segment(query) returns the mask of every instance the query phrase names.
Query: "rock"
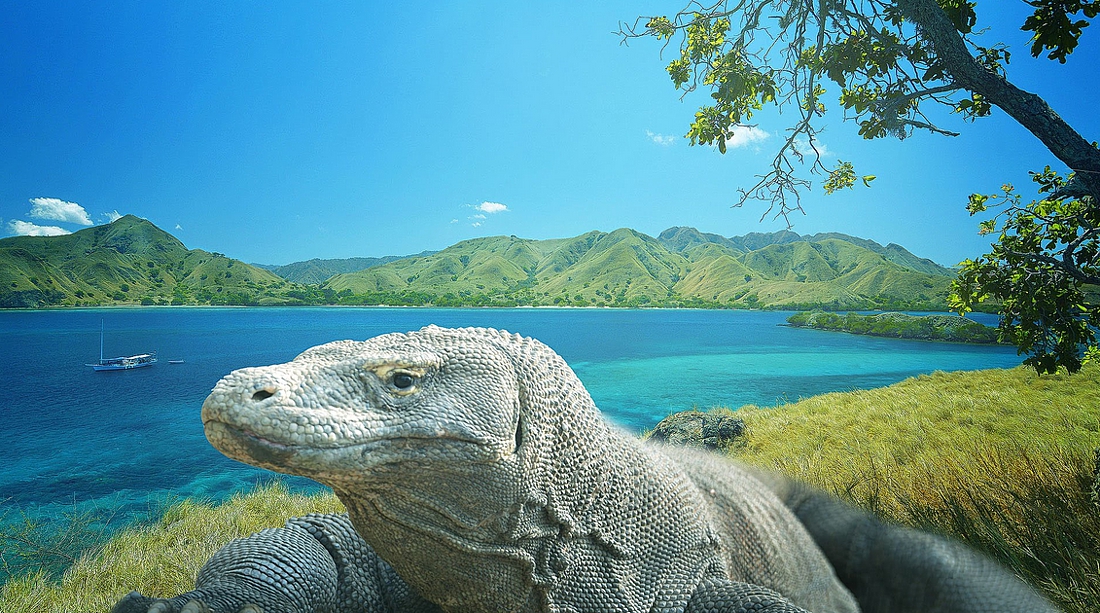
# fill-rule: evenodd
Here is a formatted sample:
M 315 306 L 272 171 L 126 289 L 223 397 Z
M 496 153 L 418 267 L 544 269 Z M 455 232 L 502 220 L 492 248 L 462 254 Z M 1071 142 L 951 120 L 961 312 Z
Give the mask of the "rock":
M 668 444 L 714 449 L 726 449 L 741 442 L 745 429 L 743 420 L 728 414 L 714 412 L 684 411 L 668 416 L 659 423 L 649 435 L 649 439 Z

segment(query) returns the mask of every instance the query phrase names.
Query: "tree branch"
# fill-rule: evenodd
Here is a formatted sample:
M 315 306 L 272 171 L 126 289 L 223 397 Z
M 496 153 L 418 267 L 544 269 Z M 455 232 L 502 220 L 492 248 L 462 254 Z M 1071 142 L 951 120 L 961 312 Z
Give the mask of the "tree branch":
M 979 63 L 970 52 L 964 40 L 936 0 L 897 0 L 896 4 L 906 19 L 914 23 L 931 43 L 938 57 L 950 66 L 948 71 L 964 89 L 980 94 L 1030 131 L 1060 160 L 1077 173 L 1081 182 L 1095 199 L 1100 203 L 1100 152 L 1070 126 L 1040 97 L 1017 87 L 998 74 Z

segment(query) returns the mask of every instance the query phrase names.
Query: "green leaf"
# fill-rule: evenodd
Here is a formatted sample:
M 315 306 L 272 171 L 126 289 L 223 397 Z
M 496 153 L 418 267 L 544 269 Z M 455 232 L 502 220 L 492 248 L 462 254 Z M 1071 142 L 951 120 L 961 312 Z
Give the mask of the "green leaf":
M 823 187 L 826 194 L 831 194 L 841 189 L 850 188 L 854 185 L 855 179 L 854 166 L 849 162 L 838 160 L 837 166 L 829 172 L 829 176 L 824 183 Z
M 974 193 L 970 195 L 966 209 L 972 216 L 980 212 L 983 212 L 988 209 L 985 203 L 989 198 L 989 196 Z

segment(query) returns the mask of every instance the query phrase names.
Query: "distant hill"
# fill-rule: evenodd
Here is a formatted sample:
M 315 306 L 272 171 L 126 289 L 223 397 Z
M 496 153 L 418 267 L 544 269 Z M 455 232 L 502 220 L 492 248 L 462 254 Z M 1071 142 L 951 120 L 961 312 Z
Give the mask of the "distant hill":
M 414 257 L 432 255 L 436 251 L 426 251 L 414 256 L 361 257 L 340 259 L 314 259 L 282 265 L 252 264 L 255 266 L 269 271 L 289 281 L 304 284 L 314 284 L 318 285 L 335 275 L 363 270 L 409 257 Z
M 465 305 L 688 306 L 854 309 L 886 308 L 942 311 L 953 272 L 896 245 L 882 246 L 875 242 L 839 234 L 801 236 L 793 232 L 757 233 L 728 238 L 679 226 L 665 231 L 656 238 L 626 228 L 607 233 L 593 231 L 573 238 L 541 240 L 499 236 L 466 240 L 432 255 L 408 258 L 356 272 L 335 275 L 321 286 L 349 302 L 416 303 Z
M 20 236 L 0 239 L 0 308 L 129 304 L 289 304 L 301 302 L 310 292 L 299 285 L 290 283 L 272 273 L 216 253 L 188 249 L 177 239 L 146 220 L 128 214 L 109 224 L 89 228 L 64 236 L 42 237 Z
M 188 249 L 178 240 L 146 220 L 128 215 L 112 223 L 57 237 L 14 237 L 0 240 L 0 307 L 86 306 L 124 304 L 432 304 L 441 306 L 520 305 L 714 307 L 738 308 L 943 310 L 953 272 L 902 248 L 840 234 L 801 236 L 793 232 L 755 233 L 729 238 L 684 227 L 670 228 L 655 238 L 625 227 L 609 233 L 594 231 L 571 238 L 536 240 L 501 235 L 464 241 L 442 250 L 404 258 L 355 258 L 344 260 L 311 260 L 277 268 L 282 275 L 214 253 Z M 319 283 L 299 283 L 288 279 L 324 279 Z

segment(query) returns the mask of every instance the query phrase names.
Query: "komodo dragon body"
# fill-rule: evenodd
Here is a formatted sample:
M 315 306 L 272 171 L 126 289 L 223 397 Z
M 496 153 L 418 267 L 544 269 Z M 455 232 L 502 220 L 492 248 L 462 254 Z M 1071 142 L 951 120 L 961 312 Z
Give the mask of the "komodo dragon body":
M 233 542 L 217 552 L 198 573 L 195 590 L 168 600 L 132 593 L 116 604 L 115 612 L 237 611 L 346 613 L 396 611 L 817 612 L 951 612 L 1054 611 L 1052 607 L 1003 569 L 957 544 L 919 532 L 885 525 L 824 495 L 772 475 L 759 474 L 710 454 L 644 444 L 608 425 L 567 363 L 539 341 L 488 329 L 445 329 L 431 326 L 415 332 L 383 335 L 363 342 L 341 341 L 314 347 L 287 364 L 234 371 L 219 382 L 203 405 L 202 416 L 207 439 L 229 457 L 276 471 L 309 477 L 331 487 L 347 508 L 347 515 L 311 515 Z

